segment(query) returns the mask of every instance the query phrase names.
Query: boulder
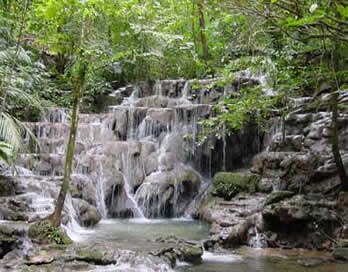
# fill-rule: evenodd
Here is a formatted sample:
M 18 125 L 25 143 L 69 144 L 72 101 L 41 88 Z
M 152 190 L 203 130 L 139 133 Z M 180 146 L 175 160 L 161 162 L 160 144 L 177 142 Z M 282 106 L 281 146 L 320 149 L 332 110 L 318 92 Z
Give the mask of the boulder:
M 170 244 L 173 246 L 169 247 L 163 248 L 154 252 L 151 252 L 152 255 L 165 258 L 168 262 L 173 268 L 175 265 L 177 260 L 194 264 L 200 264 L 202 261 L 203 250 L 202 246 L 198 243 L 194 241 L 188 241 L 171 235 L 171 236 L 156 239 L 156 242 Z
M 179 167 L 167 172 L 160 172 L 152 173 L 150 176 L 146 177 L 142 185 L 136 190 L 135 198 L 139 206 L 144 208 L 143 209 L 144 214 L 148 217 L 166 217 L 181 216 L 192 201 L 199 191 L 201 182 L 200 177 L 191 169 L 183 167 Z
M 89 227 L 92 226 L 96 225 L 101 219 L 101 215 L 97 209 L 97 208 L 91 205 L 86 201 L 82 199 L 73 198 L 73 204 L 78 215 L 79 220 L 83 226 Z

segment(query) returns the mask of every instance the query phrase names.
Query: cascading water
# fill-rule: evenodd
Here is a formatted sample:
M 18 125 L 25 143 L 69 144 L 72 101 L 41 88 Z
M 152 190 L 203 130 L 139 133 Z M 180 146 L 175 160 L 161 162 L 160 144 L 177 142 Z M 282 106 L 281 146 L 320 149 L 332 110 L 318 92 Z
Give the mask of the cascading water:
M 179 217 L 188 214 L 194 200 L 201 196 L 208 183 L 199 173 L 211 177 L 213 172 L 212 166 L 213 162 L 211 149 L 206 145 L 196 146 L 201 127 L 198 121 L 212 116 L 211 105 L 217 102 L 219 97 L 223 96 L 224 90 L 207 90 L 211 87 L 203 87 L 202 91 L 194 90 L 195 81 L 175 80 L 157 81 L 154 85 L 148 84 L 123 88 L 113 93 L 112 98 L 119 97 L 123 99 L 122 103 L 109 106 L 108 111 L 100 114 L 81 114 L 78 130 L 71 182 L 71 196 L 67 200 L 65 211 L 70 222 L 64 227 L 73 234 L 85 231 L 77 226 L 83 221 L 82 214 L 89 214 L 96 209 L 101 218 L 116 217 Z M 66 145 L 69 134 L 69 111 L 64 109 L 50 109 L 41 122 L 27 124 L 38 138 L 40 149 L 33 145 L 30 152 L 24 151 L 19 157 L 17 171 L 8 171 L 9 175 L 24 176 L 31 176 L 27 189 L 44 196 L 51 201 L 38 197 L 32 204 L 32 211 L 48 214 L 52 212 L 54 203 L 64 171 L 64 165 Z M 211 86 L 214 80 L 199 81 L 199 85 Z M 225 140 L 223 149 L 225 154 L 227 142 Z M 73 203 L 80 203 L 74 207 Z M 226 154 L 223 160 L 227 161 Z
M 95 232 L 92 230 L 88 230 L 82 227 L 81 226 L 77 220 L 78 216 L 76 211 L 74 207 L 73 201 L 70 194 L 67 194 L 64 205 L 64 211 L 68 218 L 68 220 L 66 224 L 62 224 L 62 227 L 70 238 L 74 241 L 79 242 L 84 240 L 83 236 Z
M 99 174 L 97 178 L 96 192 L 97 194 L 96 198 L 98 199 L 97 206 L 97 208 L 100 213 L 103 219 L 107 217 L 107 208 L 105 202 L 105 188 L 104 175 L 103 166 L 101 162 L 99 162 Z

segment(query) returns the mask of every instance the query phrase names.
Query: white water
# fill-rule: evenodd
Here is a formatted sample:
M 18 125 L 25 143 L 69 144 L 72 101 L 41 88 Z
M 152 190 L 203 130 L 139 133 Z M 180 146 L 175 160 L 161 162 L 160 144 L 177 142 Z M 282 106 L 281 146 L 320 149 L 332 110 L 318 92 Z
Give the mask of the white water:
M 97 184 L 96 191 L 97 195 L 96 197 L 98 200 L 97 204 L 97 208 L 100 213 L 103 219 L 107 217 L 107 208 L 105 202 L 105 187 L 104 174 L 103 167 L 101 162 L 99 162 L 99 174 L 97 178 Z
M 213 253 L 208 251 L 204 251 L 202 258 L 203 262 L 216 263 L 235 263 L 242 262 L 244 258 L 238 255 L 229 254 L 225 254 Z
M 255 237 L 253 247 L 256 248 L 262 248 L 262 243 L 260 234 L 256 226 L 254 227 Z
M 77 221 L 77 214 L 73 204 L 72 199 L 70 194 L 69 193 L 66 197 L 64 205 L 64 209 L 68 216 L 69 217 L 68 222 L 66 225 L 61 225 L 64 231 L 65 230 L 67 234 L 70 238 L 71 239 L 76 242 L 81 242 L 85 240 L 87 235 L 90 235 L 94 233 L 94 230 L 88 229 L 81 227 L 79 223 Z

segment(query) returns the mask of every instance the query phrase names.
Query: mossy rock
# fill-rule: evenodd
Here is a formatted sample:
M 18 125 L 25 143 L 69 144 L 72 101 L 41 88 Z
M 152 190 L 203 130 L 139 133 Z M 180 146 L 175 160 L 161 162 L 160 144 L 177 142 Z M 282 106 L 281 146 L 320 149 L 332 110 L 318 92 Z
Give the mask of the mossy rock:
M 275 203 L 277 203 L 287 198 L 289 198 L 295 195 L 295 193 L 290 191 L 275 191 L 277 192 L 272 192 L 272 193 L 268 195 L 265 201 L 265 206 Z
M 239 193 L 242 192 L 251 193 L 255 193 L 257 190 L 257 186 L 262 177 L 254 174 L 244 173 L 220 172 L 215 175 L 213 182 L 213 195 L 224 198 L 225 200 L 229 200 Z
M 165 254 L 164 252 L 163 258 L 164 256 L 165 260 L 167 260 L 172 268 L 174 268 L 175 267 L 177 258 L 175 253 L 173 252 L 166 252 Z
M 71 242 L 73 241 L 58 228 L 52 226 L 49 222 L 45 221 L 40 221 L 42 222 L 38 222 L 31 225 L 28 232 L 29 237 L 34 241 L 41 244 L 61 244 L 65 245 L 73 243 Z
M 81 249 L 77 251 L 77 256 L 76 260 L 94 264 L 97 265 L 108 265 L 115 264 L 116 260 L 113 259 L 113 255 L 105 251 L 94 249 Z
M 176 250 L 179 252 L 179 259 L 182 261 L 191 263 L 196 264 L 198 264 L 202 262 L 203 249 L 201 247 L 193 246 L 189 247 L 183 247 Z

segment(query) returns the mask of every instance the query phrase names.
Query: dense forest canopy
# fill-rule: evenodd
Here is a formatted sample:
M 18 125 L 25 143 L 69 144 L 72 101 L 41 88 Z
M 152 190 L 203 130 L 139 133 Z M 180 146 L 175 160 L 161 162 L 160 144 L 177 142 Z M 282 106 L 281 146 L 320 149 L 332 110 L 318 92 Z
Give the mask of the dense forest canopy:
M 226 97 L 216 109 L 219 114 L 216 118 L 205 122 L 209 131 L 215 131 L 225 123 L 234 129 L 238 129 L 251 118 L 266 119 L 275 112 L 286 114 L 285 97 L 290 96 L 315 96 L 322 91 L 334 92 L 346 89 L 348 82 L 347 60 L 348 56 L 348 2 L 344 0 L 297 0 L 293 1 L 283 0 L 157 0 L 124 0 L 60 0 L 27 0 L 17 1 L 1 0 L 0 5 L 0 87 L 1 91 L 0 148 L 2 158 L 6 161 L 19 149 L 21 132 L 24 128 L 19 120 L 36 119 L 44 106 L 57 106 L 70 107 L 74 100 L 73 92 L 78 72 L 83 62 L 85 73 L 83 84 L 83 111 L 93 110 L 92 106 L 98 96 L 124 85 L 141 81 L 171 78 L 195 79 L 216 77 L 221 79 L 219 84 L 224 85 L 233 79 L 235 72 L 247 69 L 253 73 L 261 73 L 267 76 L 268 87 L 277 90 L 272 97 L 264 95 L 260 88 L 245 90 L 233 97 Z

